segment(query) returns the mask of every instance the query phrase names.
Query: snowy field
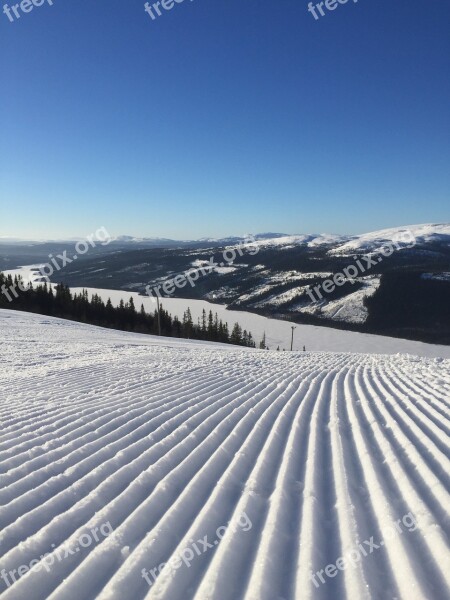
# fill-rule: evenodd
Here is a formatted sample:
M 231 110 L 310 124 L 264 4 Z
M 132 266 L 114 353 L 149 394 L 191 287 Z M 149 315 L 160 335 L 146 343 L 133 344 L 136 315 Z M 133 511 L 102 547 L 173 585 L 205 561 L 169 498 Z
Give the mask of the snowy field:
M 292 324 L 296 327 L 293 346 L 294 350 L 302 350 L 304 345 L 308 351 L 355 352 L 359 353 L 392 354 L 401 353 L 433 358 L 435 357 L 450 358 L 450 346 L 432 344 L 378 335 L 348 331 L 312 325 L 299 325 L 287 320 L 272 319 L 246 311 L 229 311 L 225 305 L 212 303 L 202 300 L 174 298 L 164 298 L 161 303 L 173 316 L 177 315 L 181 319 L 185 310 L 189 307 L 194 320 L 201 318 L 203 310 L 217 312 L 219 319 L 229 324 L 230 330 L 235 322 L 239 322 L 242 328 L 250 331 L 258 344 L 265 333 L 267 346 L 273 351 L 279 346 L 281 350 L 290 350 Z M 88 291 L 90 297 L 97 293 L 105 303 L 109 298 L 116 307 L 122 298 L 126 303 L 131 296 L 138 311 L 142 303 L 147 312 L 153 313 L 156 308 L 156 300 L 147 296 L 142 296 L 137 293 L 119 290 L 91 288 L 71 288 L 72 292 L 79 293 L 84 289 Z M 19 275 L 27 282 L 35 282 L 37 265 L 31 265 L 4 272 L 13 276 Z M 344 308 L 337 302 L 331 306 L 334 313 Z M 363 292 L 356 292 L 360 305 Z M 357 309 L 354 314 L 359 314 Z
M 2 600 L 138 600 L 144 598 L 166 600 L 442 600 L 450 598 L 449 505 L 450 360 L 433 358 L 324 352 L 269 352 L 119 332 L 31 314 L 0 310 L 0 425 L 0 588 Z

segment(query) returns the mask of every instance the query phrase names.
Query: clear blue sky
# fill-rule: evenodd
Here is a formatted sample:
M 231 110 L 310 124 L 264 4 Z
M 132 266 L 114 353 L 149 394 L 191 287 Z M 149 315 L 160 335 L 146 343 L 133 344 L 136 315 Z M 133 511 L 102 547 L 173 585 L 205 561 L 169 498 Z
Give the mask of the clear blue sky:
M 358 233 L 401 224 L 450 221 L 450 3 L 446 0 L 351 0 L 315 22 L 304 0 L 186 0 L 152 22 L 141 0 L 54 0 L 53 7 L 46 3 L 12 23 L 0 12 L 0 236 L 44 238 L 89 234 L 104 225 L 110 233 L 185 238 L 269 231 Z

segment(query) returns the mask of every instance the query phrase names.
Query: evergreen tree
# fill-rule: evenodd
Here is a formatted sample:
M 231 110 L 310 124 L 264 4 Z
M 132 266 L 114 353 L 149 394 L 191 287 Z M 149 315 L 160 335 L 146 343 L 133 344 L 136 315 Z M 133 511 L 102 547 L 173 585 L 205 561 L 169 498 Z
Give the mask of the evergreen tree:
M 242 329 L 238 323 L 235 323 L 230 338 L 230 343 L 238 345 L 242 345 L 243 341 L 242 336 Z
M 188 338 L 188 339 L 192 337 L 193 330 L 194 326 L 192 316 L 190 309 L 191 308 L 186 308 L 188 309 L 184 312 L 182 325 L 182 329 L 184 337 Z
M 263 336 L 263 337 L 259 345 L 259 348 L 262 349 L 266 349 L 266 335 L 264 331 Z
M 211 310 L 210 309 L 208 316 L 207 335 L 207 339 L 211 341 L 215 340 L 214 339 L 214 325 L 213 314 Z
M 201 332 L 204 340 L 205 338 L 206 340 L 207 331 L 207 327 L 206 312 L 204 308 L 202 311 L 201 330 Z

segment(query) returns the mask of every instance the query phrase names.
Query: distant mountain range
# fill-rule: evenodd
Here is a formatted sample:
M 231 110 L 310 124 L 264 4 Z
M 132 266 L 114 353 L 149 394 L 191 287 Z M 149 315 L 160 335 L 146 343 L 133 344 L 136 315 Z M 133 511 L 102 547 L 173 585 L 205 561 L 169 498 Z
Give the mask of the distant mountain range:
M 384 243 L 405 232 L 411 232 L 419 242 L 433 241 L 439 238 L 444 239 L 450 235 L 450 224 L 446 223 L 406 226 L 386 229 L 358 235 L 320 234 L 291 234 L 271 232 L 219 238 L 207 238 L 180 240 L 157 237 L 139 237 L 127 235 L 112 236 L 110 243 L 114 245 L 146 246 L 151 247 L 206 246 L 222 246 L 243 243 L 250 238 L 268 245 L 306 245 L 310 246 L 331 245 L 345 249 L 360 248 L 366 248 L 370 250 L 374 245 Z M 25 246 L 37 249 L 50 245 L 73 244 L 86 238 L 81 236 L 61 239 L 33 240 L 7 237 L 0 237 L 0 245 L 4 246 L 13 245 Z M 1 254 L 5 254 L 3 248 Z
M 426 224 L 388 229 L 360 235 L 334 235 L 330 234 L 288 235 L 281 233 L 266 233 L 254 235 L 252 244 L 245 246 L 246 236 L 184 241 L 126 236 L 119 236 L 106 246 L 97 246 L 52 276 L 52 281 L 62 281 L 72 286 L 84 286 L 145 292 L 146 287 L 162 286 L 178 275 L 198 273 L 194 287 L 189 284 L 174 290 L 173 296 L 203 299 L 226 304 L 232 309 L 245 310 L 304 323 L 324 325 L 440 343 L 450 343 L 450 224 Z M 70 257 L 75 240 L 7 243 L 4 239 L 0 246 L 0 269 L 5 270 L 21 265 L 49 262 L 48 255 L 66 251 Z M 201 274 L 201 270 L 212 258 L 217 265 L 207 274 Z M 234 250 L 236 257 L 232 263 L 229 259 Z
M 154 237 L 139 237 L 128 235 L 111 236 L 112 243 L 122 245 L 122 244 L 143 245 L 163 247 L 171 247 L 176 246 L 214 244 L 222 245 L 232 243 L 239 243 L 249 236 L 230 236 L 223 238 L 206 238 L 182 240 L 176 240 L 168 238 Z M 20 245 L 37 246 L 50 244 L 75 243 L 86 238 L 81 237 L 74 237 L 58 239 L 45 239 L 31 240 L 23 238 L 5 237 L 0 237 L 0 245 Z M 251 236 L 258 240 L 278 238 L 288 236 L 284 233 L 262 233 Z

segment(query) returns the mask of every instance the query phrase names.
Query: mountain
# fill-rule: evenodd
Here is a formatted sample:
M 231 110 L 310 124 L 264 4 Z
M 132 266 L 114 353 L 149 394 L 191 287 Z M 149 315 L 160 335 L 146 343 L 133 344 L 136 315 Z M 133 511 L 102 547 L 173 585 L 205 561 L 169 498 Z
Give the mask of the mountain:
M 232 309 L 249 311 L 279 318 L 288 318 L 299 323 L 317 324 L 444 344 L 450 344 L 450 224 L 424 224 L 389 229 L 358 235 L 307 234 L 291 235 L 267 233 L 255 235 L 250 243 L 246 237 L 236 237 L 179 242 L 146 240 L 123 236 L 104 246 L 98 246 L 51 277 L 54 282 L 62 280 L 69 285 L 137 291 L 144 294 L 147 287 L 161 289 L 179 275 L 183 278 L 188 273 L 194 281 L 169 292 L 175 297 L 204 299 L 226 304 Z M 7 257 L 0 247 L 0 265 L 27 264 L 49 261 L 42 253 L 43 246 L 19 248 L 23 254 L 19 257 L 12 249 Z M 215 266 L 206 273 L 206 266 L 212 258 Z M 30 252 L 38 249 L 39 254 L 32 259 Z

